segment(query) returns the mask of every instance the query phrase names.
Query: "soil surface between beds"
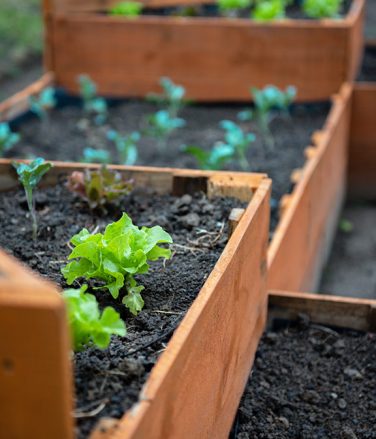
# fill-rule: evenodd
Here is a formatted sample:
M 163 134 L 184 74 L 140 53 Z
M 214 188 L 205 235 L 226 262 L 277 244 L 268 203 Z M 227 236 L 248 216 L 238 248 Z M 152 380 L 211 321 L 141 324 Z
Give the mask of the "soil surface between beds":
M 16 124 L 13 128 L 20 132 L 23 140 L 12 149 L 5 156 L 23 158 L 31 155 L 43 157 L 50 160 L 81 161 L 83 154 L 83 149 L 88 146 L 98 149 L 108 149 L 112 155 L 112 163 L 118 163 L 115 147 L 105 138 L 109 128 L 113 128 L 124 135 L 135 130 L 142 131 L 145 127 L 145 116 L 154 113 L 159 107 L 151 103 L 142 101 L 124 101 L 116 105 L 112 106 L 109 111 L 110 116 L 108 122 L 102 126 L 89 125 L 85 131 L 80 130 L 78 125 L 85 125 L 83 112 L 79 105 L 62 106 L 51 112 L 48 124 L 41 123 L 37 118 L 32 116 Z M 248 150 L 249 171 L 265 173 L 273 179 L 272 196 L 272 216 L 271 229 L 275 229 L 278 219 L 278 202 L 283 195 L 290 192 L 292 188 L 290 177 L 292 171 L 303 166 L 305 162 L 304 149 L 311 144 L 311 135 L 315 130 L 322 129 L 330 109 L 330 103 L 324 103 L 292 106 L 291 117 L 279 115 L 272 120 L 271 127 L 275 140 L 274 148 L 266 147 L 254 122 L 238 122 L 245 132 L 255 132 L 256 140 Z M 240 105 L 222 104 L 220 105 L 191 105 L 184 108 L 180 115 L 186 120 L 186 127 L 176 130 L 170 137 L 165 151 L 159 150 L 155 139 L 143 135 L 139 145 L 139 154 L 138 165 L 161 166 L 184 168 L 197 168 L 197 163 L 195 159 L 181 151 L 181 145 L 197 145 L 207 150 L 211 148 L 216 142 L 224 140 L 224 131 L 219 126 L 220 121 L 227 120 L 237 121 L 237 114 L 248 106 Z M 240 170 L 239 166 L 235 163 L 224 168 L 230 170 Z
M 103 410 L 96 416 L 77 419 L 77 438 L 82 439 L 86 437 L 100 416 L 120 417 L 137 401 L 139 393 L 158 357 L 165 348 L 170 337 L 197 295 L 226 245 L 228 233 L 227 221 L 232 207 L 245 207 L 244 203 L 231 198 L 216 198 L 208 200 L 202 193 L 177 198 L 170 195 L 159 195 L 136 190 L 103 216 L 94 215 L 82 201 L 74 196 L 62 185 L 52 187 L 38 189 L 36 196 L 39 224 L 39 239 L 34 243 L 31 238 L 31 228 L 28 216 L 26 202 L 22 189 L 0 194 L 0 246 L 48 279 L 52 280 L 63 288 L 68 287 L 59 270 L 65 265 L 70 251 L 67 245 L 68 240 L 85 226 L 92 232 L 97 226 L 101 232 L 107 224 L 120 218 L 122 211 L 127 212 L 137 226 L 160 225 L 173 236 L 173 259 L 166 261 L 151 262 L 150 274 L 138 276 L 138 282 L 146 287 L 142 294 L 145 301 L 145 309 L 136 317 L 132 316 L 121 303 L 121 298 L 116 302 L 108 292 L 88 290 L 96 295 L 102 307 L 110 305 L 117 309 L 126 323 L 128 332 L 125 338 L 114 337 L 108 349 L 103 351 L 93 348 L 74 356 L 76 399 L 76 411 L 89 412 L 104 404 Z M 94 280 L 89 286 L 95 285 Z
M 374 226 L 376 221 L 376 202 L 349 202 L 345 207 L 340 218 L 349 222 L 353 230 L 345 231 L 339 227 L 337 233 L 328 263 L 325 268 L 319 291 L 325 294 L 333 294 L 361 298 L 376 299 L 376 272 L 375 268 L 376 252 L 376 230 Z
M 376 367 L 376 334 L 368 334 L 347 330 L 335 330 L 318 325 L 308 323 L 303 318 L 300 323 L 283 330 L 269 331 L 264 335 L 258 349 L 253 369 L 241 401 L 233 429 L 232 439 L 376 439 L 374 424 L 376 417 Z

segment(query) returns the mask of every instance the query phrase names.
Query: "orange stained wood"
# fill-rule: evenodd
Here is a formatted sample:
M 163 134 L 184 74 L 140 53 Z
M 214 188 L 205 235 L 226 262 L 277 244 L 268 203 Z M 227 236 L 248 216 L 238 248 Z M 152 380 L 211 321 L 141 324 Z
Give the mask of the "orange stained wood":
M 94 438 L 104 438 L 106 429 L 110 438 L 193 438 L 224 438 L 228 435 L 266 318 L 267 300 L 266 288 L 267 268 L 266 257 L 269 229 L 269 206 L 271 182 L 264 175 L 252 174 L 191 171 L 170 169 L 130 167 L 115 167 L 135 179 L 137 185 L 153 186 L 162 192 L 188 190 L 205 185 L 209 196 L 220 194 L 250 201 L 232 234 L 221 256 L 199 294 L 173 336 L 153 370 L 140 396 L 140 402 L 117 423 L 110 420 L 100 425 L 100 429 L 92 433 Z M 9 160 L 1 159 L 0 164 L 0 187 L 4 190 L 11 189 L 17 182 Z M 55 162 L 45 183 L 55 183 L 59 175 L 70 171 L 97 167 L 92 165 L 59 164 Z M 56 333 L 51 329 L 43 340 L 53 349 L 68 351 L 66 343 L 58 340 Z M 28 435 L 28 439 L 39 439 L 44 436 L 37 429 L 39 436 Z M 68 389 L 61 401 L 70 400 L 71 394 Z M 42 372 L 48 375 L 49 360 Z M 28 303 L 21 300 L 21 304 L 27 309 Z M 57 435 L 50 436 L 58 439 L 65 437 Z M 24 357 L 24 366 L 29 361 Z M 28 312 L 31 318 L 35 313 Z M 54 300 L 60 298 L 56 293 Z M 39 314 L 34 315 L 41 321 Z M 61 369 L 56 370 L 62 375 Z
M 325 99 L 338 90 L 342 82 L 354 78 L 359 64 L 362 47 L 362 19 L 365 0 L 354 0 L 350 13 L 344 20 L 285 20 L 264 24 L 242 19 L 161 17 L 145 16 L 132 20 L 93 13 L 70 13 L 69 9 L 55 13 L 51 5 L 46 6 L 51 12 L 46 15 L 47 37 L 47 68 L 55 73 L 57 84 L 65 87 L 72 92 L 77 92 L 77 75 L 87 73 L 98 83 L 100 93 L 110 96 L 143 96 L 159 90 L 158 82 L 161 76 L 167 76 L 186 87 L 189 98 L 200 101 L 250 101 L 249 87 L 253 86 L 260 87 L 270 83 L 283 88 L 291 84 L 298 88 L 298 101 Z
M 291 195 L 284 199 L 282 205 L 282 216 L 275 232 L 269 248 L 268 257 L 269 270 L 268 279 L 268 286 L 269 290 L 315 291 L 331 245 L 346 189 L 347 148 L 348 144 L 352 85 L 345 84 L 338 95 L 334 96 L 332 107 L 324 128 L 313 136 L 313 147 L 309 148 L 308 159 L 301 170 L 300 177 Z
M 73 439 L 73 424 L 71 419 L 72 403 L 72 384 L 68 335 L 63 301 L 54 286 L 36 277 L 12 258 L 0 252 L 0 427 L 1 437 L 16 439 L 39 439 L 43 438 L 66 439 Z
M 363 331 L 372 332 L 376 332 L 376 300 L 360 299 L 302 292 L 269 291 L 269 318 L 277 317 L 288 319 L 295 319 L 298 315 L 302 313 L 308 316 L 312 322 L 327 325 L 353 329 Z
M 376 199 L 376 82 L 370 83 L 357 83 L 354 85 L 353 98 L 353 105 L 351 121 L 351 129 L 349 159 L 349 192 L 351 196 L 361 198 Z

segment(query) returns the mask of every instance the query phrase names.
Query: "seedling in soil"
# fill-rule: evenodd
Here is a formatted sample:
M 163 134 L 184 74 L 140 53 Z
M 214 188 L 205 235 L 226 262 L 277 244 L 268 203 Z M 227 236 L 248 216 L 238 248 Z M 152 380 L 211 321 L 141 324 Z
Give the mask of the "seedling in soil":
M 340 16 L 339 12 L 343 2 L 343 0 L 303 0 L 303 10 L 306 15 L 311 18 L 319 19 L 324 18 L 339 18 Z
M 121 164 L 126 165 L 133 165 L 137 162 L 138 152 L 137 143 L 141 137 L 140 133 L 136 131 L 130 134 L 125 136 L 121 136 L 117 131 L 113 130 L 109 130 L 107 133 L 107 138 L 115 144 L 120 160 Z
M 83 101 L 83 106 L 85 113 L 89 115 L 93 115 L 95 123 L 99 125 L 104 123 L 107 118 L 107 105 L 106 100 L 102 98 L 97 96 L 97 87 L 94 81 L 91 80 L 89 76 L 85 75 L 80 75 L 78 79 L 80 90 L 80 95 Z
M 276 112 L 281 112 L 288 114 L 289 107 L 296 97 L 296 88 L 292 86 L 287 87 L 285 91 L 280 90 L 279 88 L 268 84 L 264 89 L 251 88 L 251 92 L 254 102 L 255 110 L 246 110 L 239 113 L 238 118 L 243 121 L 255 119 L 266 143 L 269 148 L 273 150 L 274 144 L 274 139 L 270 127 L 270 123 Z
M 124 180 L 122 174 L 102 166 L 99 170 L 85 170 L 85 172 L 74 171 L 68 178 L 67 186 L 69 190 L 77 194 L 86 201 L 91 209 L 99 209 L 106 212 L 106 206 L 121 196 L 129 194 L 133 188 L 132 181 L 128 180 Z
M 110 15 L 120 16 L 128 18 L 133 18 L 138 17 L 141 13 L 144 7 L 143 3 L 135 1 L 127 1 L 125 2 L 121 2 L 117 4 L 110 9 Z
M 10 150 L 12 147 L 20 141 L 21 136 L 17 133 L 12 132 L 8 123 L 4 122 L 0 124 L 0 157 L 2 157 L 6 151 Z
M 225 120 L 220 122 L 220 126 L 225 130 L 225 143 L 233 148 L 234 154 L 237 158 L 240 166 L 243 170 L 248 170 L 246 169 L 250 166 L 246 157 L 250 144 L 254 142 L 256 138 L 253 133 L 244 133 L 242 129 L 235 123 L 229 120 Z
M 254 20 L 263 22 L 272 20 L 281 19 L 285 17 L 285 0 L 263 0 L 257 2 L 255 7 L 251 15 Z
M 170 114 L 171 119 L 175 119 L 179 113 L 186 103 L 184 99 L 185 93 L 186 92 L 184 87 L 180 85 L 175 84 L 171 79 L 163 76 L 160 80 L 160 85 L 164 91 L 161 95 L 155 94 L 151 94 L 148 96 L 148 100 L 161 104 L 165 106 L 165 110 Z
M 354 229 L 354 226 L 352 222 L 344 218 L 342 219 L 341 219 L 339 223 L 339 227 L 340 231 L 347 234 L 351 233 Z
M 112 307 L 106 307 L 101 314 L 99 308 L 95 295 L 84 293 L 87 289 L 87 285 L 83 285 L 80 289 L 68 289 L 63 292 L 63 297 L 67 307 L 69 324 L 72 340 L 73 348 L 76 352 L 81 351 L 90 346 L 94 345 L 100 349 L 106 349 L 110 343 L 112 335 L 117 335 L 123 337 L 126 335 L 126 328 L 125 324 L 121 319 L 119 313 L 115 311 Z
M 198 146 L 187 146 L 183 145 L 182 148 L 183 152 L 185 152 L 191 155 L 196 159 L 198 163 L 200 168 L 206 170 L 219 170 L 223 169 L 226 164 L 234 160 L 234 149 L 229 145 L 220 142 L 214 145 L 210 151 L 207 151 Z
M 96 163 L 109 164 L 111 160 L 111 156 L 109 151 L 102 149 L 95 149 L 88 147 L 83 150 L 83 157 L 80 162 L 89 163 Z
M 167 140 L 169 135 L 174 131 L 179 128 L 185 126 L 185 120 L 181 118 L 173 117 L 170 114 L 167 110 L 159 110 L 154 114 L 147 116 L 148 128 L 148 132 L 151 136 L 156 138 L 158 142 L 158 148 L 162 151 L 166 149 Z
M 48 115 L 49 111 L 55 107 L 57 103 L 55 96 L 55 89 L 52 87 L 48 87 L 42 91 L 38 96 L 32 96 L 29 98 L 30 106 L 30 110 L 35 114 L 36 114 L 39 119 L 43 121 L 48 119 Z
M 76 279 L 83 277 L 87 280 L 94 278 L 105 283 L 101 288 L 108 289 L 113 297 L 117 300 L 121 288 L 126 287 L 126 293 L 122 301 L 132 314 L 136 315 L 142 310 L 144 302 L 140 292 L 145 288 L 138 284 L 133 276 L 147 273 L 149 269 L 149 261 L 155 261 L 160 258 L 169 259 L 171 255 L 171 250 L 167 248 L 162 248 L 157 245 L 163 243 L 172 244 L 172 237 L 159 226 L 150 228 L 144 227 L 140 228 L 134 225 L 128 215 L 123 213 L 121 219 L 108 225 L 103 233 L 91 234 L 87 229 L 83 229 L 69 241 L 74 247 L 68 259 L 76 259 L 63 267 L 62 272 L 70 286 Z
M 23 186 L 25 191 L 28 206 L 32 220 L 32 236 L 35 241 L 37 237 L 37 220 L 35 206 L 35 199 L 33 196 L 33 191 L 40 181 L 43 176 L 52 166 L 52 164 L 47 162 L 42 158 L 37 158 L 28 164 L 24 163 L 16 162 L 12 162 L 13 165 L 17 172 L 19 179 Z
M 218 8 L 221 14 L 228 17 L 238 17 L 242 9 L 249 8 L 251 5 L 251 0 L 217 0 L 217 2 Z

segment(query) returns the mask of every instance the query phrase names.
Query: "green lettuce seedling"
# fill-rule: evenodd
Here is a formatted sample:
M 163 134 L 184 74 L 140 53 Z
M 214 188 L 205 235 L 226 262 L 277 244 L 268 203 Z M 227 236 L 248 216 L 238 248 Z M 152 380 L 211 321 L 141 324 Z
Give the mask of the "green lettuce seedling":
M 124 180 L 121 173 L 109 169 L 104 165 L 98 170 L 85 170 L 85 172 L 74 171 L 68 178 L 67 186 L 70 191 L 77 194 L 86 201 L 91 209 L 99 209 L 106 212 L 106 205 L 109 204 L 121 196 L 129 194 L 133 188 L 133 183 L 129 180 Z
M 149 94 L 148 99 L 149 100 L 165 106 L 165 110 L 169 113 L 170 117 L 173 119 L 177 117 L 179 113 L 186 103 L 184 99 L 186 91 L 184 87 L 180 85 L 175 84 L 170 78 L 166 77 L 162 77 L 160 80 L 160 85 L 163 91 L 163 94 Z
M 140 133 L 136 131 L 130 134 L 125 136 L 121 136 L 117 131 L 113 130 L 109 130 L 107 133 L 107 138 L 115 144 L 120 160 L 121 164 L 126 165 L 133 165 L 136 163 L 138 155 L 138 149 L 137 144 L 141 137 Z
M 20 141 L 21 136 L 17 133 L 12 132 L 8 123 L 4 122 L 0 124 L 0 157 L 2 157 L 6 151 L 7 151 L 13 147 L 14 145 Z
M 12 162 L 13 165 L 17 172 L 19 179 L 23 186 L 25 191 L 28 206 L 32 220 L 32 236 L 34 240 L 37 238 L 37 220 L 35 206 L 35 199 L 33 196 L 33 191 L 40 181 L 42 177 L 52 166 L 52 164 L 47 162 L 42 158 L 37 158 L 28 164 L 19 162 Z
M 78 79 L 79 86 L 80 90 L 80 95 L 83 101 L 83 107 L 85 112 L 89 115 L 94 115 L 94 119 L 95 123 L 99 125 L 104 123 L 107 118 L 107 105 L 106 100 L 102 98 L 97 96 L 97 87 L 94 81 L 87 75 L 80 75 Z
M 38 96 L 32 96 L 29 98 L 30 106 L 30 110 L 37 115 L 40 120 L 44 120 L 48 119 L 48 112 L 56 106 L 57 102 L 55 98 L 55 89 L 52 87 L 48 87 L 42 91 Z
M 188 146 L 182 145 L 182 151 L 191 155 L 196 159 L 198 163 L 200 168 L 206 170 L 220 170 L 224 168 L 227 163 L 233 161 L 235 153 L 234 149 L 229 145 L 227 145 L 221 142 L 216 143 L 209 152 L 198 146 L 194 146 L 192 145 Z
M 339 12 L 343 2 L 343 0 L 303 0 L 303 10 L 306 15 L 311 18 L 319 19 L 324 18 L 339 18 L 340 16 Z
M 160 150 L 164 150 L 166 147 L 167 139 L 170 134 L 177 129 L 185 126 L 185 120 L 181 118 L 171 117 L 170 113 L 166 110 L 161 110 L 147 117 L 148 125 L 149 125 L 148 130 L 149 135 L 156 138 L 158 142 L 158 146 Z
M 108 289 L 114 298 L 118 298 L 121 287 L 126 287 L 126 294 L 122 301 L 132 314 L 136 315 L 142 310 L 144 302 L 140 292 L 145 288 L 138 284 L 133 276 L 147 273 L 149 269 L 149 261 L 155 261 L 161 258 L 170 259 L 172 250 L 159 247 L 160 243 L 172 243 L 172 237 L 159 226 L 150 228 L 144 227 L 140 228 L 134 225 L 128 215 L 123 213 L 121 219 L 108 225 L 103 233 L 91 234 L 87 229 L 83 229 L 69 241 L 74 247 L 68 259 L 75 259 L 61 270 L 69 285 L 77 279 L 82 277 L 87 280 L 93 278 L 106 283 L 102 288 Z
M 83 156 L 81 160 L 81 162 L 88 163 L 96 163 L 109 164 L 111 161 L 111 156 L 109 151 L 102 149 L 96 149 L 88 147 L 86 147 L 83 151 Z
M 144 7 L 143 3 L 135 1 L 126 1 L 124 2 L 120 2 L 113 6 L 110 10 L 110 15 L 120 16 L 128 18 L 133 18 L 138 17 L 141 13 Z
M 270 123 L 276 110 L 288 113 L 289 107 L 296 97 L 296 88 L 292 86 L 287 87 L 285 91 L 280 90 L 279 88 L 271 85 L 268 85 L 262 89 L 254 88 L 256 87 L 251 88 L 251 92 L 253 99 L 255 108 L 254 111 L 248 110 L 243 111 L 238 114 L 238 118 L 243 121 L 255 119 L 266 143 L 268 147 L 272 149 L 274 146 L 274 139 L 270 127 Z
M 112 307 L 106 307 L 101 314 L 100 312 L 97 301 L 94 295 L 85 293 L 87 289 L 87 285 L 83 285 L 80 289 L 68 289 L 63 292 L 63 297 L 66 304 L 68 315 L 68 319 L 72 340 L 73 348 L 76 352 L 81 351 L 90 346 L 94 345 L 100 349 L 106 349 L 110 343 L 112 335 L 117 335 L 123 337 L 126 335 L 126 328 L 125 324 L 121 319 L 119 313 L 115 311 Z
M 263 0 L 257 2 L 255 7 L 251 15 L 254 20 L 264 22 L 279 19 L 285 18 L 285 0 Z
M 255 142 L 256 136 L 252 133 L 244 133 L 240 126 L 233 122 L 228 120 L 220 121 L 220 125 L 225 131 L 225 143 L 233 148 L 234 153 L 237 157 L 240 166 L 243 170 L 247 170 L 249 164 L 246 155 L 251 143 Z
M 234 17 L 238 16 L 241 9 L 249 8 L 251 5 L 252 1 L 250 0 L 217 0 L 217 2 L 218 8 L 221 14 L 228 17 Z

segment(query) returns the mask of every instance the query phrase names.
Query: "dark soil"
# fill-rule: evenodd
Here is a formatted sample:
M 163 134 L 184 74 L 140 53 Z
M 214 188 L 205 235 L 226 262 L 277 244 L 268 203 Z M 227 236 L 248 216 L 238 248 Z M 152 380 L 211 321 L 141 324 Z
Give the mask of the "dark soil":
M 365 29 L 365 35 L 366 39 L 371 39 L 375 40 L 376 38 L 376 1 L 374 0 L 367 0 L 366 3 Z
M 376 299 L 376 271 L 375 267 L 376 253 L 376 232 L 375 228 L 376 216 L 376 203 L 349 203 L 345 208 L 342 214 L 342 218 L 348 221 L 352 224 L 353 230 L 345 232 L 343 228 L 339 228 L 334 243 L 330 258 L 324 272 L 320 288 L 320 293 Z
M 366 334 L 348 330 L 338 332 L 322 326 L 302 322 L 283 330 L 269 331 L 264 335 L 258 349 L 253 369 L 241 401 L 233 431 L 233 439 L 376 439 L 375 421 L 376 417 L 376 334 Z
M 361 71 L 358 78 L 358 81 L 376 81 L 376 47 L 366 47 L 364 51 L 364 55 L 361 68 Z
M 83 124 L 83 114 L 79 105 L 67 105 L 52 111 L 48 123 L 44 124 L 32 116 L 14 126 L 22 135 L 22 141 L 8 152 L 7 156 L 23 158 L 30 155 L 41 156 L 49 160 L 81 161 L 83 149 L 88 146 L 99 149 L 106 148 L 113 153 L 112 161 L 116 163 L 118 159 L 114 147 L 105 137 L 110 126 L 123 134 L 136 130 L 142 131 L 145 127 L 145 116 L 156 111 L 157 107 L 151 103 L 139 101 L 128 101 L 112 106 L 110 110 L 110 119 L 107 125 L 99 127 L 91 124 L 84 132 L 77 126 Z M 254 122 L 239 123 L 246 132 L 255 132 L 257 139 L 249 148 L 248 158 L 250 171 L 267 173 L 273 180 L 272 206 L 273 210 L 273 228 L 276 224 L 278 200 L 291 190 L 290 175 L 293 169 L 301 167 L 305 162 L 303 151 L 310 143 L 311 134 L 316 130 L 322 128 L 330 108 L 329 103 L 296 105 L 291 109 L 291 116 L 278 116 L 270 123 L 275 140 L 274 149 L 267 148 Z M 139 157 L 137 165 L 170 166 L 185 168 L 197 168 L 196 160 L 181 151 L 181 144 L 198 145 L 208 150 L 218 141 L 224 140 L 223 136 L 224 132 L 219 126 L 220 121 L 226 119 L 236 121 L 238 112 L 243 109 L 245 105 L 220 104 L 222 105 L 194 105 L 184 108 L 180 115 L 186 120 L 186 127 L 176 130 L 170 137 L 165 151 L 158 149 L 156 140 L 144 135 L 139 144 Z M 227 169 L 240 170 L 239 165 L 226 166 Z
M 154 8 L 145 9 L 142 14 L 143 15 L 171 16 L 198 17 L 219 17 L 221 14 L 216 4 L 205 4 L 207 5 L 192 6 L 186 7 L 182 6 L 178 7 Z M 301 5 L 301 0 L 296 0 L 292 5 L 287 7 L 285 12 L 287 18 L 298 19 L 312 19 L 305 15 Z M 251 14 L 253 7 L 251 8 L 244 8 L 236 12 L 236 15 L 230 14 L 231 17 L 250 19 Z M 346 16 L 350 8 L 352 1 L 350 0 L 344 0 L 340 12 L 340 16 Z
M 144 291 L 145 309 L 136 317 L 132 316 L 119 301 L 114 301 L 108 292 L 89 290 L 98 297 L 102 307 L 110 305 L 115 307 L 126 322 L 128 331 L 126 338 L 113 338 L 110 347 L 104 351 L 93 348 L 75 355 L 76 412 L 88 412 L 105 403 L 104 407 L 97 416 L 77 419 L 79 439 L 86 437 L 100 416 L 119 417 L 137 401 L 140 390 L 156 361 L 176 327 L 197 295 L 224 248 L 227 241 L 227 219 L 232 207 L 244 207 L 244 203 L 234 199 L 215 198 L 209 201 L 203 193 L 178 198 L 168 195 L 159 195 L 137 191 L 121 200 L 120 204 L 103 216 L 94 215 L 81 200 L 77 198 L 62 185 L 39 190 L 36 197 L 39 220 L 39 241 L 31 241 L 31 230 L 25 198 L 21 190 L 0 194 L 0 246 L 45 277 L 54 281 L 63 288 L 68 287 L 60 272 L 61 267 L 65 265 L 70 251 L 67 245 L 68 240 L 83 227 L 93 230 L 98 225 L 101 232 L 106 224 L 120 218 L 122 211 L 126 211 L 137 225 L 162 225 L 173 237 L 173 258 L 165 263 L 161 261 L 152 263 L 150 273 L 139 277 L 138 282 L 146 287 Z

